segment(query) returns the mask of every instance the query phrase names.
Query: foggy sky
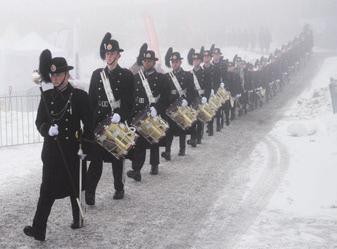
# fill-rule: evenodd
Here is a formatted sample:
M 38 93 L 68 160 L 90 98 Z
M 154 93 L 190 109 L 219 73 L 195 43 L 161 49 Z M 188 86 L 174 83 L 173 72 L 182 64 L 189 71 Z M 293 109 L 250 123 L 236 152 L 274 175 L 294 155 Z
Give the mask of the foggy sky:
M 0 38 L 7 30 L 15 30 L 22 36 L 33 31 L 43 35 L 63 29 L 71 29 L 75 20 L 80 19 L 80 28 L 81 48 L 85 53 L 97 48 L 103 35 L 109 30 L 120 42 L 124 48 L 139 47 L 147 38 L 144 25 L 143 16 L 148 13 L 153 18 L 161 46 L 198 46 L 204 44 L 216 43 L 225 30 L 238 29 L 258 29 L 262 26 L 268 27 L 272 32 L 275 39 L 286 41 L 300 31 L 303 20 L 330 16 L 336 19 L 337 13 L 337 0 L 318 1 L 310 0 L 212 0 L 208 1 L 196 0 L 185 1 L 181 0 L 100 0 L 96 1 L 88 0 L 75 1 L 61 0 L 17 0 L 7 1 L 1 0 L 0 7 Z

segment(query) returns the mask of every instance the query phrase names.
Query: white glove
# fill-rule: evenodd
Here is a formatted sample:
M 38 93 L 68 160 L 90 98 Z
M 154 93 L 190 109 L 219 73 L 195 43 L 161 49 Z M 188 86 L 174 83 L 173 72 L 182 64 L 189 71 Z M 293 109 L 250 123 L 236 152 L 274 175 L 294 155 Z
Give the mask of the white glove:
M 58 125 L 57 124 L 53 124 L 55 125 L 50 126 L 48 133 L 49 136 L 54 137 L 52 136 L 57 136 L 59 133 L 58 129 Z
M 211 89 L 211 91 L 210 95 L 213 96 L 214 94 L 214 89 Z
M 82 161 L 83 160 L 85 159 L 87 155 L 82 152 L 84 151 L 80 148 L 78 152 L 78 155 Z
M 224 83 L 220 83 L 220 87 L 223 88 L 224 88 L 225 84 L 224 86 Z
M 120 115 L 118 113 L 114 113 L 112 117 L 111 118 L 111 122 L 114 123 L 119 123 L 121 119 Z
M 155 107 L 151 106 L 150 109 L 150 113 L 153 118 L 157 116 L 157 111 Z
M 237 94 L 236 97 L 237 98 L 241 97 L 241 94 Z
M 188 102 L 185 98 L 184 100 L 183 98 L 181 106 L 184 107 L 188 106 Z
M 206 97 L 202 97 L 201 99 L 201 103 L 204 104 L 208 103 L 207 102 L 207 98 Z

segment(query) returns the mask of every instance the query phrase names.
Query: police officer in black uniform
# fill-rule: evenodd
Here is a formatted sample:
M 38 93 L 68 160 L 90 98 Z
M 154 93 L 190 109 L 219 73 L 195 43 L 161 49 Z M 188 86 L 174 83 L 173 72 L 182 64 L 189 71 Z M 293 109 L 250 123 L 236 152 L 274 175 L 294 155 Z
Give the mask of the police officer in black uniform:
M 175 76 L 183 92 L 179 93 L 177 88 L 174 85 L 172 78 L 168 73 L 166 74 L 169 79 L 170 88 L 170 92 L 169 96 L 170 100 L 170 103 L 174 103 L 179 97 L 183 97 L 182 105 L 190 105 L 194 101 L 197 96 L 197 93 L 193 81 L 193 76 L 189 71 L 184 71 L 181 66 L 182 62 L 182 58 L 179 52 L 173 52 L 171 48 L 167 52 L 165 62 L 167 67 L 172 67 L 174 76 Z M 166 144 L 165 151 L 161 155 L 167 160 L 171 160 L 171 147 L 174 136 L 179 136 L 179 156 L 184 156 L 186 152 L 186 134 L 193 132 L 195 131 L 191 128 L 190 131 L 185 131 L 177 125 L 177 124 L 167 117 L 167 119 L 170 125 L 170 128 L 167 133 L 166 138 Z
M 80 133 L 82 121 L 84 131 L 83 136 L 88 140 L 92 139 L 91 118 L 88 95 L 85 91 L 73 87 L 69 82 L 69 71 L 74 67 L 68 66 L 65 59 L 61 57 L 52 58 L 49 50 L 44 50 L 40 57 L 40 72 L 43 81 L 53 83 L 44 84 L 51 86 L 48 91 L 45 87 L 41 92 L 41 100 L 38 109 L 36 120 L 36 126 L 39 132 L 44 138 L 42 153 L 43 170 L 42 175 L 42 183 L 40 187 L 40 195 L 32 226 L 27 226 L 23 229 L 25 234 L 41 241 L 45 240 L 47 221 L 53 204 L 55 200 L 70 196 L 73 218 L 72 229 L 76 229 L 81 227 L 80 223 L 79 208 L 75 198 L 79 196 L 79 175 L 80 159 L 78 154 L 79 150 L 79 142 L 76 134 Z
M 118 41 L 111 38 L 111 34 L 107 33 L 103 39 L 101 44 L 100 51 L 101 58 L 106 61 L 106 67 L 97 69 L 93 72 L 90 83 L 89 92 L 89 98 L 93 114 L 93 123 L 95 127 L 106 118 L 111 117 L 111 122 L 116 123 L 128 121 L 130 123 L 132 116 L 134 104 L 134 75 L 127 69 L 122 68 L 118 65 L 118 61 L 124 49 L 120 49 Z M 124 196 L 123 169 L 124 165 L 124 160 L 117 159 L 96 143 L 93 147 L 89 156 L 91 162 L 87 174 L 85 198 L 88 205 L 94 205 L 96 188 L 101 176 L 102 172 L 103 161 L 111 163 L 114 180 L 114 185 L 115 191 L 113 199 L 122 199 Z M 103 69 L 109 81 L 111 89 L 113 94 L 114 100 L 112 104 L 110 104 L 100 74 Z
M 167 76 L 163 74 L 159 73 L 155 70 L 155 63 L 159 59 L 155 57 L 155 52 L 151 50 L 146 50 L 142 56 L 143 73 L 146 78 L 152 94 L 155 100 L 155 103 L 150 103 L 144 85 L 141 77 L 138 72 L 135 76 L 135 96 L 136 102 L 134 110 L 134 116 L 135 116 L 150 106 L 150 113 L 153 117 L 164 114 L 169 104 L 169 85 Z M 159 155 L 159 144 L 150 144 L 144 137 L 139 137 L 136 143 L 136 145 L 131 157 L 132 161 L 132 170 L 127 172 L 127 176 L 137 181 L 141 181 L 141 174 L 140 172 L 144 164 L 146 155 L 146 149 L 150 147 L 150 159 L 151 169 L 150 174 L 154 175 L 158 175 Z

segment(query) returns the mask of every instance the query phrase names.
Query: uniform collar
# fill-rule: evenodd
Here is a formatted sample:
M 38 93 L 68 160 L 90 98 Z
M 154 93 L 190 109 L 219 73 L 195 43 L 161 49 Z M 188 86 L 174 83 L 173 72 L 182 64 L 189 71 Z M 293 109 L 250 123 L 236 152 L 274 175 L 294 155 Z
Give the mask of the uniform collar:
M 120 71 L 121 69 L 121 68 L 118 63 L 117 66 L 112 70 L 111 71 L 107 65 L 105 68 L 106 72 L 111 75 L 116 73 Z
M 200 66 L 197 67 L 195 67 L 192 69 L 196 72 L 200 70 L 201 69 L 203 68 Z
M 147 71 L 144 71 L 144 74 L 147 76 L 149 76 L 156 72 L 157 71 L 153 68 Z
M 184 70 L 180 67 L 177 71 L 173 71 L 174 74 L 177 74 L 183 71 Z

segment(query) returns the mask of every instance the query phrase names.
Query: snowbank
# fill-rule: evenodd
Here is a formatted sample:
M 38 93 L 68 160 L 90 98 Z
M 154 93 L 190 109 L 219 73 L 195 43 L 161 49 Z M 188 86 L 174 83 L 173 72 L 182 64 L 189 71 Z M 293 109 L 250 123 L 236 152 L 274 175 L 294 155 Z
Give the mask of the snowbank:
M 337 137 L 337 116 L 332 113 L 330 97 L 328 89 L 329 79 L 337 76 L 337 57 L 332 57 L 325 60 L 319 72 L 306 89 L 296 100 L 282 118 L 275 126 L 269 135 L 273 137 L 286 146 L 289 156 L 289 167 L 284 179 L 265 210 L 260 215 L 253 225 L 239 243 L 237 248 L 310 248 L 330 248 L 336 241 L 335 233 L 336 229 L 337 205 L 337 149 L 336 145 Z M 256 173 L 252 177 L 251 182 L 260 175 Z M 255 148 L 263 153 L 263 148 Z M 250 158 L 255 158 L 253 153 Z

